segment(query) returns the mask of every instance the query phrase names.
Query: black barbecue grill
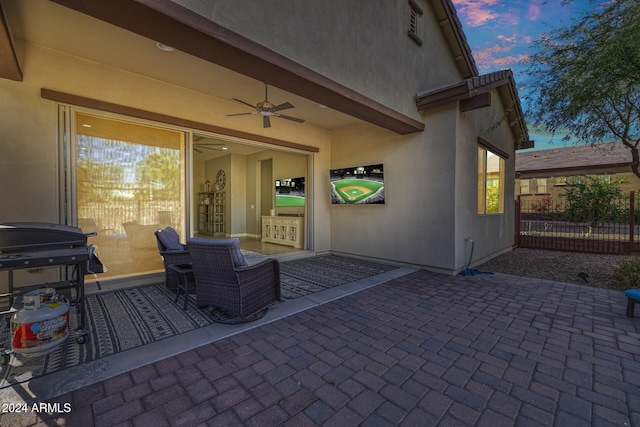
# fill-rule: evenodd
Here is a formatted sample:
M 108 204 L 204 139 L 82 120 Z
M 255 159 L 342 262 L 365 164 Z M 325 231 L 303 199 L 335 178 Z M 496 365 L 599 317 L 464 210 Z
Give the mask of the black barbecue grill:
M 88 265 L 93 252 L 87 244 L 87 236 L 80 228 L 61 224 L 33 222 L 16 222 L 0 224 L 0 271 L 8 271 L 8 293 L 0 295 L 9 299 L 9 304 L 13 305 L 13 299 L 20 296 L 25 290 L 33 290 L 33 286 L 18 289 L 14 289 L 13 271 L 20 269 L 33 269 L 54 266 L 66 266 L 68 279 L 61 282 L 44 284 L 36 286 L 53 288 L 57 290 L 72 289 L 75 295 L 75 302 L 79 315 L 79 326 L 76 337 L 78 343 L 84 343 L 88 333 L 86 329 L 84 303 L 84 277 L 88 272 Z

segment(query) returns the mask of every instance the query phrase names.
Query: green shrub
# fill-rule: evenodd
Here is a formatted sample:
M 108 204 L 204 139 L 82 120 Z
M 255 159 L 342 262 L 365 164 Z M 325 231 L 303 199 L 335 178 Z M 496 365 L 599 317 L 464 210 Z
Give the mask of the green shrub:
M 568 220 L 577 223 L 588 222 L 592 229 L 602 225 L 608 221 L 625 221 L 627 217 L 624 216 L 624 205 L 619 204 L 624 195 L 618 186 L 624 182 L 624 179 L 612 180 L 611 183 L 599 176 L 593 177 L 588 175 L 585 179 L 575 179 L 570 182 L 561 196 L 566 198 L 565 214 Z
M 640 287 L 640 257 L 635 256 L 627 260 L 620 262 L 617 266 L 613 268 L 611 281 L 609 285 L 610 288 L 615 289 L 622 290 L 638 288 Z

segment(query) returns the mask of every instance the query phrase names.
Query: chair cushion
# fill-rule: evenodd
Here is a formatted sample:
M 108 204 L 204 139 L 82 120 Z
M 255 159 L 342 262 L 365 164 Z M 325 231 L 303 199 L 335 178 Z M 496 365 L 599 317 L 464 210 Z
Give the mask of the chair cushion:
M 195 237 L 191 239 L 190 238 L 189 242 L 195 242 L 201 244 L 207 244 L 216 245 L 229 246 L 235 269 L 236 268 L 243 267 L 247 267 L 248 265 L 245 260 L 240 248 L 239 241 L 237 238 L 227 239 L 211 239 L 199 238 Z
M 165 247 L 167 251 L 178 250 L 182 251 L 184 249 L 183 245 L 179 241 L 179 236 L 175 230 L 171 227 L 167 227 L 163 230 L 158 230 L 157 235 L 159 240 Z

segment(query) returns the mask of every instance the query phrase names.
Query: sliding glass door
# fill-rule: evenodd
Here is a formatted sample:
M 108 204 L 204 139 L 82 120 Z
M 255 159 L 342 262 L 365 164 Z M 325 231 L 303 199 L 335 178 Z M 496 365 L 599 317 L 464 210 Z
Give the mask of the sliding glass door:
M 99 279 L 124 277 L 155 272 L 163 269 L 154 234 L 155 229 L 173 226 L 184 239 L 186 230 L 185 216 L 186 212 L 186 151 L 186 132 L 85 113 L 76 112 L 71 123 L 74 130 L 70 156 L 67 152 L 71 170 L 71 187 L 75 196 L 75 213 L 78 225 L 86 232 L 96 232 L 97 236 L 88 239 L 96 246 L 100 259 L 108 270 Z

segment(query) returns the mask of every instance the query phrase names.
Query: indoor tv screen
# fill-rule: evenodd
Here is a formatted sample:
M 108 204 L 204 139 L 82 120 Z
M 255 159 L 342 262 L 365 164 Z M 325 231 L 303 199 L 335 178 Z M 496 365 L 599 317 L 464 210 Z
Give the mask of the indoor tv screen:
M 349 204 L 353 205 L 376 204 L 385 204 L 383 164 L 376 165 L 361 166 L 332 170 L 330 171 L 331 191 L 332 204 Z
M 276 180 L 275 183 L 275 203 L 276 207 L 301 207 L 305 205 L 305 180 L 303 176 L 298 178 L 292 178 Z

